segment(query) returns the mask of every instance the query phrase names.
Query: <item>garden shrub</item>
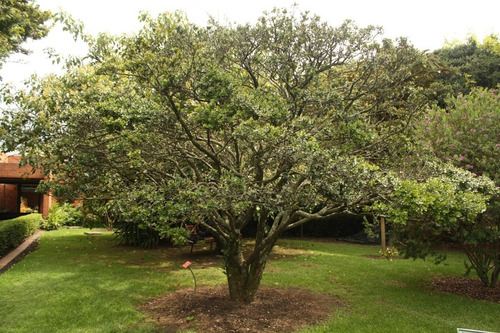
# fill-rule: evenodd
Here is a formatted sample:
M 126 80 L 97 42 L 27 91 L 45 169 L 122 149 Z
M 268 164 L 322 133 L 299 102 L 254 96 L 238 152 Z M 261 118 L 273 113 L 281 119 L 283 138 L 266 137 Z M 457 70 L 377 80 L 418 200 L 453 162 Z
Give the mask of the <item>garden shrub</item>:
M 392 227 L 392 243 L 405 258 L 424 259 L 429 256 L 436 256 L 437 262 L 445 259 L 445 255 L 439 254 L 437 246 L 446 241 L 451 241 L 460 246 L 469 259 L 469 263 L 466 263 L 467 273 L 473 268 L 486 287 L 494 287 L 500 274 L 500 229 L 496 217 L 488 215 L 487 206 L 492 196 L 497 195 L 498 191 L 494 182 L 485 177 L 474 175 L 467 171 L 447 165 L 440 165 L 442 176 L 430 178 L 423 182 L 408 180 L 402 181 L 395 186 L 395 190 L 390 196 L 388 202 L 377 202 L 371 209 L 380 216 L 388 216 Z
M 29 214 L 9 220 L 0 221 L 0 256 L 4 255 L 17 246 L 26 238 L 35 233 L 40 227 L 43 222 L 43 218 L 41 214 Z
M 109 219 L 113 221 L 113 227 L 118 238 L 124 245 L 137 246 L 145 248 L 152 248 L 157 246 L 160 242 L 175 245 L 185 244 L 189 234 L 187 230 L 182 226 L 182 221 L 177 222 L 173 221 L 169 211 L 170 208 L 164 203 L 164 199 L 161 195 L 150 197 L 154 190 L 148 186 L 144 188 L 140 187 L 133 191 L 128 192 L 123 196 L 107 203 L 101 211 L 101 215 L 105 214 Z
M 59 228 L 62 226 L 70 226 L 81 225 L 83 218 L 83 214 L 80 209 L 71 204 L 67 203 L 60 205 L 56 203 L 49 208 L 49 214 L 47 218 L 43 223 L 42 228 L 46 230 L 54 230 Z
M 116 233 L 118 238 L 126 245 L 143 247 L 144 248 L 152 248 L 158 245 L 160 238 L 160 233 L 156 230 L 152 228 L 147 225 L 134 223 L 122 223 L 124 222 L 115 224 L 117 228 Z
M 498 125 L 500 121 L 500 95 L 498 90 L 494 89 L 473 88 L 468 95 L 461 94 L 446 101 L 447 109 L 437 108 L 431 109 L 422 121 L 416 124 L 417 133 L 420 139 L 420 146 L 419 159 L 427 154 L 474 173 L 472 179 L 477 183 L 486 176 L 493 181 L 494 192 L 478 188 L 472 190 L 489 196 L 486 208 L 480 215 L 469 221 L 452 217 L 456 222 L 450 238 L 458 244 L 468 256 L 470 263 L 466 265 L 468 271 L 473 268 L 486 286 L 493 287 L 498 279 L 500 272 L 500 162 L 498 157 L 500 152 L 500 129 Z M 464 206 L 467 212 L 472 211 L 468 206 Z
M 139 224 L 137 223 L 127 223 L 119 222 L 115 225 L 117 226 L 116 234 L 119 239 L 126 245 L 143 247 L 144 248 L 152 248 L 157 246 L 160 242 L 167 243 L 170 245 L 184 245 L 190 233 L 185 228 L 173 227 L 166 228 L 160 232 L 153 228 L 149 225 L 144 223 Z
M 113 224 L 110 220 L 103 216 L 100 216 L 90 212 L 83 212 L 83 217 L 81 221 L 81 225 L 82 227 L 91 229 L 98 228 L 105 228 L 109 230 L 113 230 Z
M 167 242 L 171 245 L 182 245 L 186 244 L 186 240 L 188 239 L 190 235 L 190 231 L 183 227 L 169 227 L 171 228 L 166 228 L 160 233 L 161 239 Z

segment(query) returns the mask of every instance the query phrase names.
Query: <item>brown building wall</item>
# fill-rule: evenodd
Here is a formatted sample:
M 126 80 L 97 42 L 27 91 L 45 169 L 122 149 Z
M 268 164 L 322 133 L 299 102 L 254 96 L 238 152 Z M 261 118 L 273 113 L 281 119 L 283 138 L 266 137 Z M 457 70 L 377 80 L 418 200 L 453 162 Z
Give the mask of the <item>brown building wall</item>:
M 40 179 L 38 180 L 44 179 L 44 175 L 37 169 L 33 174 L 31 166 L 26 166 L 20 167 L 19 163 L 8 163 L 0 163 L 0 178 L 9 179 L 15 178 L 28 179 Z
M 14 184 L 0 184 L 0 211 L 10 212 L 14 213 L 18 211 L 18 186 Z
M 42 204 L 40 208 L 40 214 L 41 212 L 44 218 L 45 218 L 48 216 L 51 205 L 56 202 L 55 198 L 53 196 L 46 194 L 44 194 L 42 198 Z
M 31 190 L 20 193 L 22 185 L 35 186 L 45 177 L 40 170 L 33 171 L 32 166 L 20 166 L 21 156 L 10 156 L 0 153 L 0 210 L 8 210 L 14 213 L 20 213 L 20 194 L 29 205 L 30 208 L 38 208 L 39 212 L 45 217 L 47 216 L 50 206 L 53 202 L 52 196 L 43 194 L 36 193 Z

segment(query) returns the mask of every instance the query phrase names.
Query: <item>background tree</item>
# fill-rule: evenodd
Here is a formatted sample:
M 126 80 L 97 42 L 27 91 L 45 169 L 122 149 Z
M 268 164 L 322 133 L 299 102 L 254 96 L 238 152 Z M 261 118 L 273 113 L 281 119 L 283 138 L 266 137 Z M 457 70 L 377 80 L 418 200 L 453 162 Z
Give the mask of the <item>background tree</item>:
M 387 174 L 403 156 L 407 129 L 416 115 L 424 110 L 434 69 L 427 57 L 404 40 L 375 43 L 380 30 L 374 27 L 360 28 L 349 21 L 335 28 L 309 14 L 275 10 L 259 19 L 255 25 L 223 26 L 213 21 L 206 29 L 192 25 L 180 14 L 164 14 L 156 18 L 143 15 L 144 27 L 137 35 L 116 38 L 102 35 L 90 46 L 90 65 L 71 69 L 61 77 L 50 77 L 33 84 L 31 91 L 17 96 L 18 109 L 10 113 L 2 125 L 7 130 L 6 147 L 22 152 L 26 161 L 51 173 L 52 181 L 49 185 L 59 193 L 94 201 L 102 198 L 116 216 L 129 222 L 155 216 L 150 225 L 163 234 L 168 234 L 172 225 L 188 221 L 201 224 L 222 244 L 230 294 L 233 300 L 251 303 L 259 286 L 269 253 L 284 232 L 312 220 L 323 219 L 342 213 L 359 213 L 379 196 L 389 191 Z M 255 222 L 257 232 L 252 250 L 244 252 L 241 230 Z
M 0 69 L 4 60 L 12 53 L 28 53 L 28 51 L 21 46 L 27 39 L 39 39 L 45 36 L 48 32 L 49 28 L 44 24 L 52 15 L 49 11 L 41 11 L 34 1 L 26 0 L 2 0 L 0 3 Z
M 448 161 L 461 168 L 469 170 L 478 175 L 485 175 L 492 179 L 495 183 L 500 185 L 499 161 L 497 157 L 500 152 L 500 129 L 498 125 L 500 121 L 500 101 L 498 91 L 494 89 L 473 88 L 469 95 L 460 94 L 447 100 L 448 109 L 434 108 L 429 110 L 423 121 L 418 124 L 420 139 L 423 143 L 427 151 L 443 160 Z
M 484 39 L 482 43 L 474 36 L 469 37 L 464 43 L 455 43 L 437 50 L 433 52 L 442 62 L 450 67 L 455 72 L 445 72 L 440 75 L 440 81 L 451 86 L 455 96 L 461 93 L 465 94 L 469 93 L 472 87 L 480 87 L 494 89 L 500 84 L 500 43 L 497 35 L 492 34 Z

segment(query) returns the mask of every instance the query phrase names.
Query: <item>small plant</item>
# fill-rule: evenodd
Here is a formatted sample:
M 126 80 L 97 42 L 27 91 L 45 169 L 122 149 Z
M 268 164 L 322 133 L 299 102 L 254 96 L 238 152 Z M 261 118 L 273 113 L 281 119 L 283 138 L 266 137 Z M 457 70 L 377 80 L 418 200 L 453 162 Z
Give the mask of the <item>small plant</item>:
M 20 212 L 23 213 L 36 213 L 37 211 L 33 209 L 28 206 L 28 200 L 25 198 L 21 197 L 20 200 L 21 201 L 20 206 Z
M 385 251 L 384 250 L 380 250 L 379 252 L 381 255 L 383 257 L 389 260 L 390 261 L 392 261 L 393 258 L 398 256 L 399 255 L 399 251 L 394 247 L 387 247 Z

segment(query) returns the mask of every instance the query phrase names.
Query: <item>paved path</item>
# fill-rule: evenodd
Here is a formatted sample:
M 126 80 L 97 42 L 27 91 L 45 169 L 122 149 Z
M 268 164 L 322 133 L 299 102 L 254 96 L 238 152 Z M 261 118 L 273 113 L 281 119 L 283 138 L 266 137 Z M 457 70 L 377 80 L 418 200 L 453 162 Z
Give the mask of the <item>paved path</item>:
M 15 261 L 15 259 L 22 255 L 26 251 L 29 249 L 33 242 L 38 240 L 43 232 L 44 231 L 38 230 L 37 232 L 28 238 L 20 245 L 4 257 L 0 259 L 0 274 L 6 271 Z

